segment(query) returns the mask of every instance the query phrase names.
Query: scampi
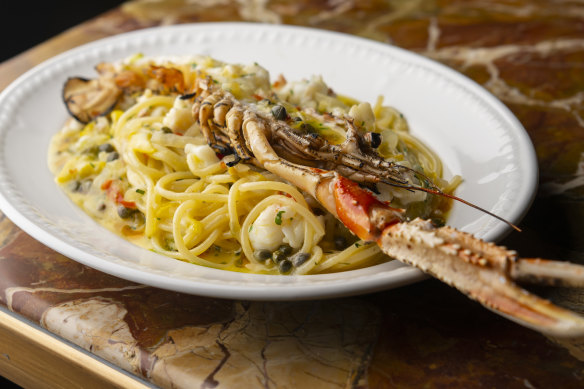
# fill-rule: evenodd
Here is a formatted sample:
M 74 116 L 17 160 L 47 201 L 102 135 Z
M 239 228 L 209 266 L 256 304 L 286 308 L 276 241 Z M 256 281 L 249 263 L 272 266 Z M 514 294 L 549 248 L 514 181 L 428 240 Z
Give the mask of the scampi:
M 303 115 L 311 109 L 298 110 L 295 105 L 268 91 L 254 100 L 246 99 L 220 85 L 209 72 L 200 73 L 195 77 L 186 77 L 176 68 L 150 65 L 144 72 L 129 71 L 121 72 L 104 65 L 98 82 L 88 81 L 79 89 L 80 80 L 67 82 L 75 86 L 75 91 L 68 93 L 69 87 L 65 87 L 65 102 L 77 119 L 87 123 L 108 112 L 131 93 L 149 88 L 173 92 L 187 106 L 198 129 L 207 144 L 229 169 L 250 164 L 267 171 L 302 191 L 318 202 L 320 208 L 340 222 L 362 241 L 375 243 L 382 252 L 395 259 L 414 266 L 454 287 L 493 311 L 530 328 L 559 337 L 584 336 L 584 319 L 578 315 L 555 305 L 521 288 L 516 282 L 528 282 L 575 287 L 584 287 L 584 267 L 564 262 L 520 258 L 516 252 L 476 238 L 471 235 L 426 219 L 412 216 L 404 209 L 385 200 L 379 190 L 383 184 L 409 192 L 422 192 L 430 196 L 447 197 L 473 205 L 440 189 L 433 179 L 413 167 L 385 159 L 379 151 L 382 141 L 380 134 L 368 127 L 362 115 L 325 112 L 315 109 L 311 116 L 327 120 L 344 129 L 344 137 L 324 136 Z M 292 239 L 282 232 L 265 229 L 266 233 L 255 232 L 251 238 L 262 241 L 255 253 L 245 256 L 250 266 L 262 266 L 271 261 L 288 273 L 296 260 L 299 268 L 314 259 L 312 253 L 296 249 L 302 244 L 282 241 Z M 306 201 L 299 196 L 289 195 L 293 200 L 282 199 L 282 203 L 269 209 L 269 215 L 257 213 L 251 222 L 228 221 L 234 234 L 252 231 L 254 220 L 275 219 L 276 226 L 282 224 L 286 205 Z M 324 221 L 320 219 L 304 232 L 322 236 Z M 293 254 L 280 261 L 265 249 Z M 111 88 L 108 98 L 102 97 L 104 88 Z M 244 252 L 249 253 L 251 248 L 242 243 Z M 303 211 L 295 209 L 299 218 Z

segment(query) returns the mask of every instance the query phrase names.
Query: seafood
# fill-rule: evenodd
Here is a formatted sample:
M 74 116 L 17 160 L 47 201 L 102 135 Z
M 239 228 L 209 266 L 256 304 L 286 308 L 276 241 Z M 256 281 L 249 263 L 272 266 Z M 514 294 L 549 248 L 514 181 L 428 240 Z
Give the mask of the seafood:
M 402 210 L 393 208 L 375 198 L 373 194 L 359 186 L 356 182 L 377 182 L 381 180 L 398 185 L 408 185 L 397 167 L 384 165 L 374 152 L 374 142 L 366 141 L 366 134 L 360 134 L 352 122 L 347 120 L 348 137 L 345 143 L 332 152 L 333 147 L 325 141 L 296 133 L 282 120 L 263 115 L 235 100 L 229 93 L 213 88 L 207 81 L 201 81 L 197 95 L 199 100 L 193 107 L 193 113 L 206 131 L 207 140 L 213 147 L 226 138 L 232 139 L 237 159 L 252 159 L 255 164 L 287 180 L 313 196 L 332 214 L 341 220 L 349 229 L 363 240 L 376 242 L 387 255 L 414 266 L 456 288 L 496 312 L 530 328 L 558 336 L 572 336 L 584 333 L 584 319 L 520 288 L 512 280 L 528 280 L 570 286 L 584 286 L 584 266 L 533 259 L 520 259 L 515 252 L 481 240 L 450 227 L 436 227 L 428 220 L 417 219 L 410 221 L 405 220 Z M 279 147 L 292 153 L 298 150 L 316 159 L 320 157 L 327 162 L 337 162 L 341 169 L 327 170 L 293 163 L 279 156 L 271 141 L 279 139 Z M 377 166 L 383 166 L 385 174 L 374 171 Z M 228 147 L 229 143 L 223 143 L 221 147 Z
M 243 161 L 251 163 L 284 179 L 310 195 L 362 240 L 375 242 L 389 256 L 416 267 L 454 287 L 491 310 L 529 328 L 558 337 L 584 336 L 584 318 L 522 289 L 514 281 L 522 281 L 576 287 L 584 287 L 584 267 L 573 264 L 537 259 L 522 259 L 513 251 L 484 241 L 450 227 L 438 227 L 430 221 L 418 218 L 410 220 L 401 208 L 394 208 L 375 196 L 376 185 L 381 184 L 446 196 L 424 175 L 412 169 L 386 161 L 376 151 L 380 141 L 376 133 L 366 131 L 350 118 L 333 118 L 347 127 L 347 137 L 342 143 L 334 144 L 310 131 L 299 131 L 290 124 L 293 119 L 282 105 L 275 103 L 270 112 L 261 111 L 252 103 L 242 101 L 212 82 L 209 77 L 199 77 L 190 85 L 177 76 L 176 70 L 158 67 L 147 75 L 155 81 L 182 94 L 181 100 L 192 102 L 192 113 L 209 145 L 218 153 L 224 155 L 227 166 L 234 166 Z M 141 86 L 131 80 L 142 80 L 143 75 L 124 76 L 125 83 L 119 82 L 120 76 L 106 72 L 104 78 L 112 77 L 120 92 Z M 90 119 L 97 114 L 83 112 L 76 116 Z M 259 259 L 251 257 L 249 261 L 253 262 Z

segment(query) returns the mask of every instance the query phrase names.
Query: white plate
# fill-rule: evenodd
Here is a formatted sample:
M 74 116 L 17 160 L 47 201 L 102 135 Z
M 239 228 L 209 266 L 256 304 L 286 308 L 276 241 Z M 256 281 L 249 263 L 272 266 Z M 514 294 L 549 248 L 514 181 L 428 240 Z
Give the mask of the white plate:
M 530 204 L 536 187 L 537 167 L 533 147 L 522 126 L 503 104 L 475 83 L 445 66 L 398 48 L 346 35 L 303 28 L 255 24 L 215 23 L 154 28 L 121 35 L 88 44 L 62 54 L 32 69 L 9 86 L 0 96 L 0 206 L 3 212 L 25 231 L 48 246 L 77 261 L 107 273 L 136 282 L 181 292 L 225 298 L 277 300 L 335 297 L 392 288 L 422 279 L 422 273 L 395 261 L 364 269 L 335 274 L 307 276 L 269 276 L 235 273 L 190 265 L 155 254 L 132 245 L 96 224 L 70 201 L 55 184 L 47 166 L 47 150 L 50 138 L 68 118 L 60 96 L 63 83 L 68 76 L 94 77 L 93 65 L 103 61 L 112 61 L 140 52 L 149 55 L 207 54 L 224 61 L 245 63 L 258 62 L 269 70 L 273 77 L 282 72 L 290 81 L 322 73 L 326 82 L 338 92 L 371 102 L 379 95 L 384 95 L 386 103 L 395 106 L 405 114 L 413 131 L 440 155 L 452 174 L 460 174 L 465 180 L 457 194 L 511 221 L 518 222 Z M 499 240 L 508 230 L 506 225 L 467 206 L 455 204 L 448 224 L 488 240 Z

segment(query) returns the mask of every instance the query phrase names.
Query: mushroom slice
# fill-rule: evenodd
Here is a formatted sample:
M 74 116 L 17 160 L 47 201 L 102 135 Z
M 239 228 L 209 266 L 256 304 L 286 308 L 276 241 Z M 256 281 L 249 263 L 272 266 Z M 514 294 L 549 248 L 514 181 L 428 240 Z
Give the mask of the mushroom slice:
M 68 78 L 63 87 L 63 99 L 70 114 L 82 123 L 87 123 L 99 116 L 109 113 L 115 106 L 121 94 L 121 90 L 116 86 L 114 82 L 101 79 L 96 79 L 90 80 L 78 77 Z

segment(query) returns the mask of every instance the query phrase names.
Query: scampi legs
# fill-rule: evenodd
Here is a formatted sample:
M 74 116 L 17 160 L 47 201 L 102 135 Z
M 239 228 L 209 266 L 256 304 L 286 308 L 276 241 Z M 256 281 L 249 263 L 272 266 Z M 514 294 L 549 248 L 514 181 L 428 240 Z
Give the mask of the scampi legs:
M 215 110 L 202 111 L 195 106 L 193 112 L 203 127 L 207 125 L 236 141 L 232 149 L 242 159 L 248 160 L 290 182 L 311 195 L 361 239 L 376 242 L 384 253 L 391 257 L 413 266 L 454 287 L 491 310 L 522 325 L 553 336 L 568 337 L 584 335 L 584 318 L 535 295 L 517 285 L 517 281 L 576 287 L 584 287 L 584 267 L 569 263 L 537 259 L 522 259 L 513 251 L 479 239 L 469 234 L 447 226 L 437 228 L 431 221 L 419 219 L 406 220 L 403 210 L 394 208 L 379 200 L 360 183 L 386 180 L 398 185 L 410 186 L 407 177 L 416 173 L 400 171 L 398 167 L 388 175 L 375 175 L 374 167 L 382 165 L 371 146 L 350 122 L 347 141 L 335 150 L 334 164 L 328 164 L 335 170 L 326 170 L 289 161 L 274 150 L 301 150 L 309 148 L 305 153 L 315 158 L 320 153 L 329 153 L 332 147 L 322 140 L 311 142 L 310 135 L 297 134 L 282 121 L 257 112 L 253 108 L 235 100 L 228 92 L 219 91 L 232 108 L 226 112 Z M 223 118 L 212 116 L 210 112 L 231 116 L 231 121 L 224 126 L 214 124 L 226 122 Z M 216 138 L 209 136 L 208 141 L 212 144 Z M 243 144 L 246 150 L 239 154 Z M 283 132 L 293 133 L 282 137 Z
M 387 161 L 376 152 L 379 141 L 377 134 L 365 131 L 349 117 L 341 119 L 346 125 L 346 140 L 334 145 L 311 131 L 298 132 L 286 122 L 286 112 L 279 108 L 270 113 L 262 112 L 252 103 L 240 101 L 206 77 L 198 77 L 192 85 L 187 85 L 176 69 L 152 67 L 142 75 L 126 71 L 115 74 L 106 65 L 100 69 L 101 76 L 97 82 L 76 78 L 68 80 L 64 92 L 64 99 L 71 113 L 80 121 L 85 123 L 110 111 L 124 94 L 147 87 L 173 91 L 192 103 L 192 111 L 209 145 L 219 154 L 224 155 L 226 164 L 233 165 L 243 161 L 269 171 L 309 194 L 359 238 L 377 243 L 382 251 L 393 258 L 416 267 L 454 287 L 491 310 L 529 328 L 557 337 L 584 336 L 584 318 L 522 289 L 516 282 L 530 282 L 575 287 L 584 287 L 584 266 L 535 258 L 523 259 L 511 250 L 478 239 L 469 234 L 447 226 L 437 226 L 428 220 L 407 218 L 403 209 L 395 208 L 375 196 L 376 185 L 383 184 L 445 197 L 429 179 L 416 170 Z M 251 263 L 257 259 L 247 258 Z

